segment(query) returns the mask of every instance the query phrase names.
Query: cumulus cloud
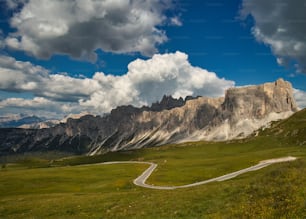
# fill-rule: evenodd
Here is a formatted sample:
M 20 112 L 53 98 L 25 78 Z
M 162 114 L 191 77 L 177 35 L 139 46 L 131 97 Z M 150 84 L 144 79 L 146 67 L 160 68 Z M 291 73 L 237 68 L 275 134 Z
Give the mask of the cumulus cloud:
M 0 108 L 9 106 L 10 107 L 19 108 L 23 108 L 39 110 L 43 109 L 44 110 L 48 108 L 49 110 L 53 110 L 59 107 L 55 103 L 45 98 L 40 97 L 36 97 L 32 99 L 14 98 L 10 98 L 0 101 Z M 64 107 L 62 108 L 66 108 L 68 107 Z
M 50 74 L 48 70 L 40 66 L 36 66 L 29 62 L 17 61 L 15 58 L 6 56 L 0 56 L 0 88 L 1 90 L 17 92 L 30 92 L 39 97 L 45 97 L 53 100 L 62 101 L 76 101 L 91 94 L 97 89 L 99 89 L 99 85 L 94 81 L 90 79 L 84 79 L 74 78 L 67 76 L 59 74 Z
M 150 59 L 146 60 L 137 59 L 128 65 L 128 72 L 121 76 L 107 75 L 102 72 L 96 72 L 92 78 L 74 78 L 66 75 L 58 74 L 50 74 L 48 70 L 30 63 L 18 61 L 11 57 L 4 56 L 0 56 L 0 90 L 4 91 L 25 92 L 29 92 L 33 94 L 35 98 L 30 100 L 18 98 L 5 99 L 0 102 L 0 108 L 2 112 L 9 109 L 14 108 L 33 110 L 42 108 L 54 112 L 63 113 L 87 111 L 97 114 L 103 114 L 120 105 L 132 104 L 136 106 L 149 105 L 153 102 L 160 100 L 164 94 L 171 95 L 175 97 L 184 97 L 188 95 L 198 96 L 197 95 L 217 97 L 224 95 L 225 89 L 234 86 L 234 82 L 219 77 L 214 73 L 201 68 L 192 66 L 189 62 L 187 54 L 180 52 L 159 55 L 158 53 Z
M 294 90 L 294 96 L 296 100 L 298 107 L 302 109 L 305 108 L 306 108 L 306 92 L 301 90 L 295 89 Z
M 293 62 L 295 65 L 297 72 L 301 72 L 306 74 L 306 38 L 305 40 L 306 30 L 305 26 L 306 24 L 306 0 L 268 0 L 270 1 L 262 0 L 251 0 L 253 1 L 243 0 L 241 14 L 244 19 L 250 14 L 255 20 L 255 25 L 251 31 L 258 41 L 262 42 L 270 46 L 274 54 L 276 55 L 278 64 L 286 66 Z
M 6 0 L 8 7 L 14 8 L 18 6 L 22 9 L 13 15 L 10 21 L 10 25 L 14 28 L 16 28 L 16 32 L 10 34 L 5 41 L 8 47 L 18 50 L 22 50 L 39 58 L 48 58 L 54 54 L 66 54 L 75 58 L 82 59 L 95 60 L 96 57 L 95 50 L 100 49 L 107 52 L 120 53 L 126 53 L 139 52 L 143 55 L 150 56 L 157 52 L 156 46 L 168 40 L 165 31 L 160 28 L 164 25 L 167 25 L 169 19 L 165 13 L 173 8 L 172 0 L 146 0 L 142 1 L 110 0 L 99 1 L 95 0 L 26 0 L 21 1 L 13 0 Z M 176 18 L 171 22 L 176 25 L 181 25 L 180 21 Z
M 188 95 L 222 96 L 228 87 L 234 86 L 234 82 L 218 78 L 216 74 L 200 68 L 192 66 L 188 61 L 188 57 L 185 53 L 177 52 L 164 55 L 157 54 L 148 60 L 137 59 L 129 64 L 127 74 L 123 76 L 107 76 L 102 73 L 95 73 L 93 79 L 99 82 L 104 89 L 99 90 L 91 95 L 89 100 L 84 101 L 80 100 L 80 104 L 84 106 L 92 106 L 103 111 L 106 111 L 116 106 L 124 104 L 131 104 L 139 106 L 150 104 L 161 99 L 164 94 L 171 95 L 175 97 L 184 97 Z
M 32 99 L 16 98 L 9 98 L 0 101 L 0 111 L 2 115 L 9 114 L 20 114 L 20 113 L 32 115 L 33 114 L 41 116 L 48 118 L 62 118 L 66 115 L 72 113 L 77 114 L 82 110 L 77 103 L 71 103 L 67 102 L 67 103 L 53 101 L 42 97 L 36 97 Z

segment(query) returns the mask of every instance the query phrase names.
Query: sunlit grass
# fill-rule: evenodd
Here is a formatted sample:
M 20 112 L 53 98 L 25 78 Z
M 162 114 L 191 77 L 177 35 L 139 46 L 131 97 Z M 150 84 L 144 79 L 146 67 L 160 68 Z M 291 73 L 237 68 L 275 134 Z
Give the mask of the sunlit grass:
M 259 151 L 251 150 L 251 146 L 243 144 L 237 146 L 230 152 L 231 145 L 218 146 L 214 147 L 210 144 L 200 146 L 198 142 L 195 146 L 180 147 L 143 150 L 140 154 L 142 159 L 157 162 L 159 167 L 149 180 L 149 183 L 161 185 L 179 185 L 199 181 L 248 166 L 262 159 L 284 156 L 288 154 L 298 154 L 300 158 L 292 163 L 276 164 L 258 171 L 242 175 L 236 178 L 225 182 L 213 183 L 196 187 L 171 191 L 158 191 L 137 187 L 131 182 L 148 166 L 137 164 L 93 165 L 40 168 L 26 168 L 22 169 L 8 166 L 0 171 L 0 218 L 70 218 L 174 218 L 187 218 L 194 217 L 199 218 L 220 217 L 225 215 L 239 217 L 254 216 L 259 213 L 265 216 L 278 215 L 280 210 L 274 206 L 282 206 L 282 212 L 288 211 L 288 215 L 303 215 L 306 188 L 302 182 L 306 181 L 305 170 L 306 149 L 297 147 L 268 149 Z M 252 208 L 246 203 L 253 202 Z M 275 194 L 283 195 L 276 198 Z M 288 186 L 293 189 L 288 191 Z
M 259 137 L 239 141 L 220 143 L 212 143 L 198 142 L 144 149 L 136 151 L 117 152 L 91 157 L 71 157 L 66 159 L 50 160 L 43 158 L 27 158 L 13 164 L 6 164 L 0 168 L 0 218 L 306 218 L 306 147 L 302 145 L 306 123 L 302 121 L 306 118 L 305 113 L 295 118 L 288 120 L 288 126 L 282 122 L 271 129 L 261 133 Z M 254 164 L 261 160 L 281 157 L 291 155 L 300 158 L 293 162 L 275 164 L 260 170 L 244 174 L 228 181 L 212 183 L 195 187 L 170 191 L 155 190 L 137 187 L 133 184 L 133 180 L 149 166 L 143 164 L 85 165 L 80 164 L 119 160 L 136 160 L 151 161 L 160 165 L 147 182 L 157 185 L 181 185 L 204 180 L 244 168 Z M 300 131 L 295 131 L 294 122 Z M 287 133 L 287 137 L 283 134 L 278 133 Z M 282 132 L 276 130 L 282 128 Z

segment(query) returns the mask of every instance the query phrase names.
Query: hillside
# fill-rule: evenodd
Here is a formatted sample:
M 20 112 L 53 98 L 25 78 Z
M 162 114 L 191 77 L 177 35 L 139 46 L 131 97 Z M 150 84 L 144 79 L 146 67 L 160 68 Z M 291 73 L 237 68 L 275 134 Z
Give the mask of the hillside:
M 279 139 L 279 142 L 283 144 L 292 145 L 306 145 L 306 109 L 303 109 L 296 113 L 292 116 L 284 120 L 273 122 L 270 127 L 260 132 L 260 136 L 273 137 Z

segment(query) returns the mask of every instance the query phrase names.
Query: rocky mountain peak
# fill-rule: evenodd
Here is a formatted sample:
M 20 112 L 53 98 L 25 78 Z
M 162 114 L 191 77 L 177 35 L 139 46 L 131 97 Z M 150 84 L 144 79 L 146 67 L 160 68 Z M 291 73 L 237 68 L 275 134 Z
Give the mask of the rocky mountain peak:
M 119 106 L 103 117 L 87 115 L 77 119 L 68 119 L 67 123 L 62 123 L 52 128 L 39 130 L 5 129 L 0 130 L 0 154 L 36 150 L 60 150 L 78 153 L 86 153 L 90 155 L 112 151 L 132 149 L 178 142 L 203 140 L 220 141 L 245 137 L 257 129 L 274 120 L 285 119 L 298 109 L 293 96 L 293 91 L 290 83 L 280 79 L 275 82 L 254 86 L 231 88 L 226 91 L 225 97 L 217 98 L 199 97 L 195 98 L 189 97 L 176 99 L 171 96 L 165 95 L 160 102 L 153 103 L 151 107 Z
M 283 79 L 279 79 L 275 82 L 267 83 L 257 86 L 250 86 L 238 88 L 231 88 L 226 91 L 224 104 L 223 102 L 222 106 L 222 110 L 233 119 L 234 118 L 236 120 L 244 118 L 255 118 L 259 119 L 264 117 L 268 114 L 272 112 L 277 113 L 287 111 L 297 111 L 297 106 L 295 100 L 293 96 L 292 87 L 290 83 L 283 80 Z
M 166 95 L 165 94 L 160 102 L 153 103 L 150 108 L 151 111 L 156 111 L 169 110 L 176 107 L 180 107 L 186 104 L 182 97 L 181 97 L 178 99 L 173 98 L 170 94 L 169 96 Z

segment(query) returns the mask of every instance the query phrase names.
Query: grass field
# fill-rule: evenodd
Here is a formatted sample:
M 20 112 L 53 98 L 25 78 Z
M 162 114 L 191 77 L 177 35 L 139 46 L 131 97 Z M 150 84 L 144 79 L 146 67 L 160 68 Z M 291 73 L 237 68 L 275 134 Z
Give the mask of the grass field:
M 305 112 L 301 112 L 291 119 L 273 124 L 271 129 L 265 130 L 256 137 L 245 140 L 221 143 L 211 143 L 201 142 L 176 145 L 170 145 L 133 151 L 120 152 L 91 157 L 73 157 L 55 160 L 49 160 L 41 158 L 27 158 L 14 163 L 3 165 L 0 169 L 0 218 L 306 218 L 306 147 L 303 143 L 305 136 Z M 149 179 L 148 183 L 156 185 L 181 185 L 204 180 L 247 167 L 256 163 L 261 160 L 280 157 L 290 155 L 300 158 L 293 162 L 275 164 L 260 170 L 241 175 L 231 180 L 189 188 L 170 191 L 148 189 L 137 187 L 132 183 L 135 178 L 146 169 L 147 165 L 137 164 L 93 165 L 79 165 L 84 164 L 115 160 L 131 160 L 152 161 L 159 165 L 157 169 Z

